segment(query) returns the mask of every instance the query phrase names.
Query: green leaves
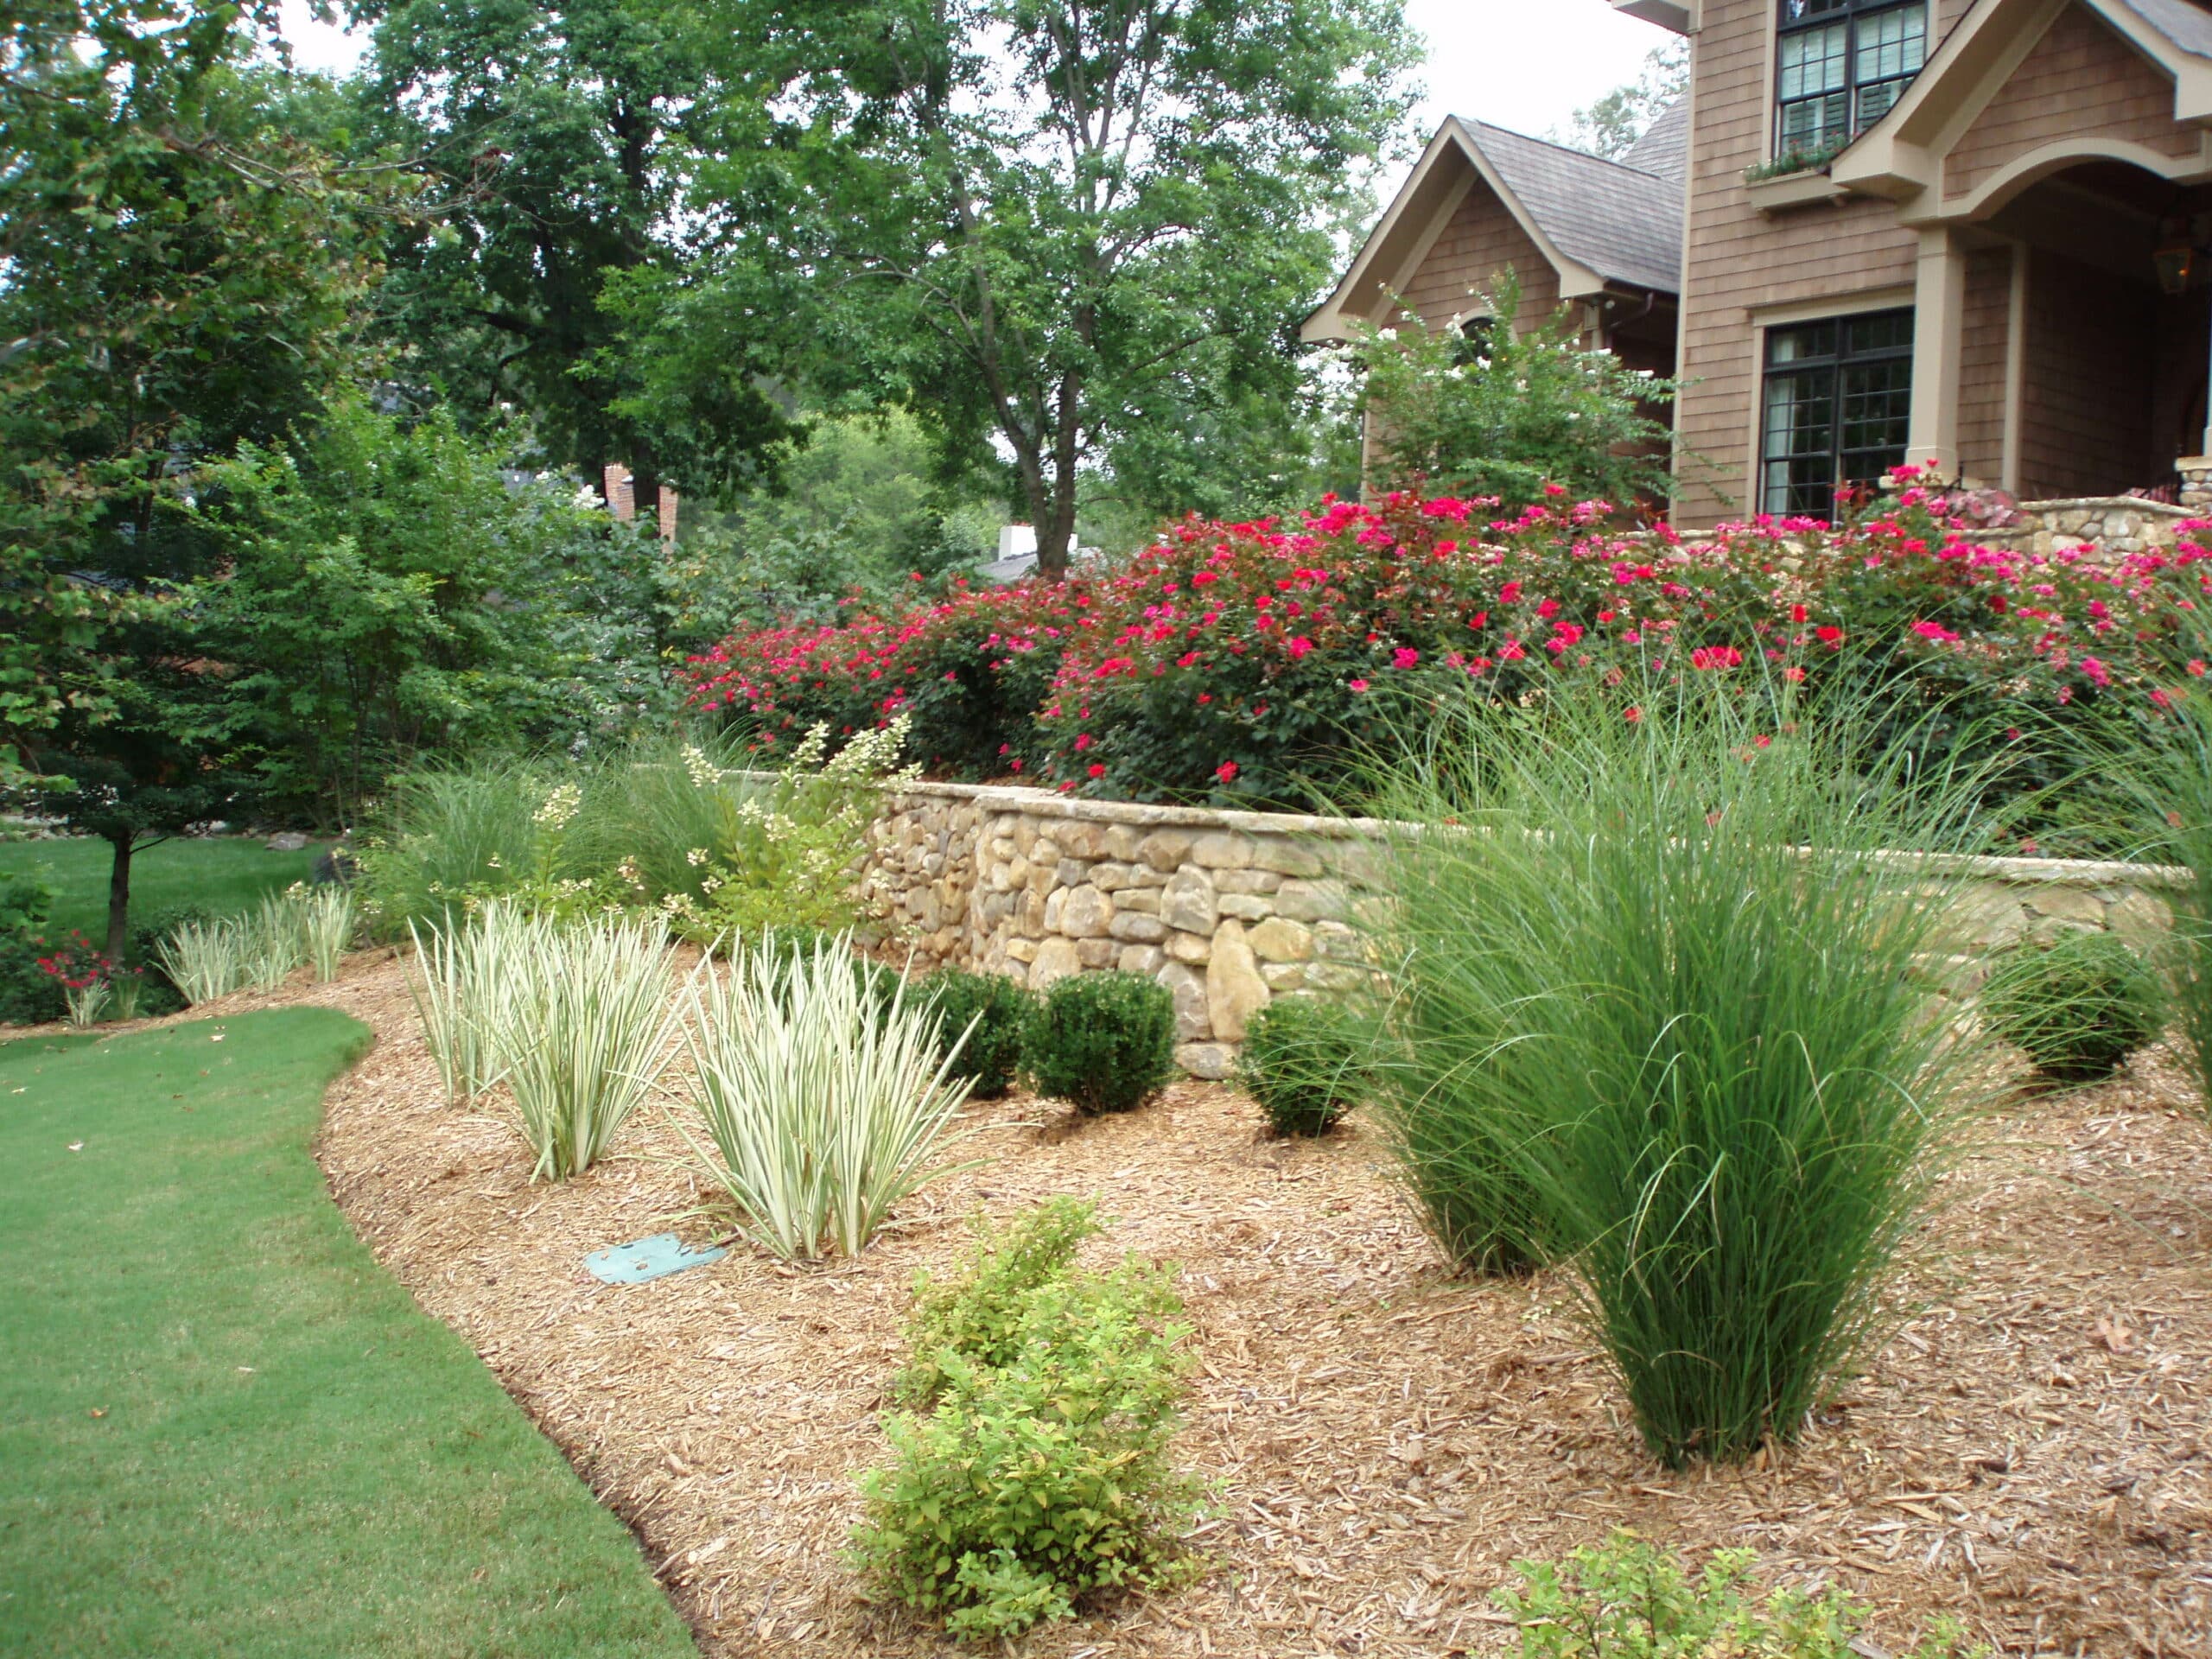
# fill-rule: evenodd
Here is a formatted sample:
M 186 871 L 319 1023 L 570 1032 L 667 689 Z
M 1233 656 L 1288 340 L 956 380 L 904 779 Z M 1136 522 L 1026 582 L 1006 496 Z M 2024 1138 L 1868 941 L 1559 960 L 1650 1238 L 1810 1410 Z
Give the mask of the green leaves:
M 1389 331 L 1362 326 L 1358 350 L 1367 369 L 1368 411 L 1382 439 L 1382 461 L 1392 483 L 1416 486 L 1429 493 L 1499 498 L 1501 517 L 1546 501 L 1546 485 L 1560 486 L 1572 500 L 1604 499 L 1625 513 L 1645 503 L 1662 507 L 1670 494 L 1671 429 L 1649 411 L 1673 400 L 1673 382 L 1629 370 L 1611 352 L 1583 349 L 1579 323 L 1568 308 L 1534 327 L 1522 324 L 1521 278 L 1510 267 L 1486 278 L 1495 286 L 1481 307 L 1491 319 L 1478 343 L 1462 336 L 1456 327 L 1430 327 L 1410 317 Z
M 834 331 L 842 351 L 809 365 L 829 390 L 903 401 L 929 422 L 946 471 L 1000 470 L 1039 528 L 1041 560 L 1050 573 L 1065 561 L 1082 472 L 1110 466 L 1121 493 L 1145 496 L 1147 473 L 1116 457 L 1162 424 L 1199 429 L 1258 392 L 1287 404 L 1298 381 L 1290 350 L 1297 321 L 1329 283 L 1337 253 L 1330 232 L 1363 196 L 1363 167 L 1387 149 L 1405 107 L 1398 79 L 1411 54 L 1396 0 L 1283 0 L 1236 7 L 1209 0 L 1141 0 L 1095 8 L 1052 0 L 963 0 L 933 8 L 874 0 L 832 8 L 785 0 L 740 0 L 738 31 L 786 121 L 771 138 L 748 132 L 702 168 L 696 200 L 702 213 L 741 200 L 750 211 L 723 220 L 730 283 L 765 272 L 813 329 Z M 1260 476 L 1274 458 L 1245 454 Z
M 1042 1621 L 1071 1616 L 1079 1600 L 1102 1590 L 1160 1586 L 1192 1570 L 1178 1539 L 1199 1512 L 1199 1487 L 1169 1464 L 1185 1364 L 1176 1346 L 1187 1333 L 1169 1272 L 1131 1257 L 1104 1275 L 1076 1272 L 1073 1251 L 1099 1228 L 1090 1204 L 1052 1200 L 1001 1235 L 984 1230 L 961 1278 L 940 1287 L 924 1280 L 910 1337 L 917 1353 L 899 1386 L 929 1414 L 901 1414 L 886 1424 L 894 1460 L 862 1478 L 868 1516 L 854 1536 L 855 1560 L 883 1593 L 943 1619 L 954 1636 L 976 1641 L 1018 1633 Z

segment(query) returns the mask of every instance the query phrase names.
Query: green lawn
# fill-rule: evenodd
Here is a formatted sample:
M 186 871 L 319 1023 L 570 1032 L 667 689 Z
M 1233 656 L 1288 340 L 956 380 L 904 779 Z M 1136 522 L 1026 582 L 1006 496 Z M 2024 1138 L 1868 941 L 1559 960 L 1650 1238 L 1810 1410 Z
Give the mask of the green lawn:
M 309 877 L 320 848 L 289 853 L 270 852 L 260 837 L 172 839 L 141 851 L 133 858 L 131 909 L 134 918 L 169 906 L 193 903 L 223 914 L 251 909 L 264 895 Z M 0 843 L 0 874 L 30 874 L 54 889 L 56 896 L 51 926 L 59 935 L 78 927 L 97 944 L 104 940 L 112 853 L 107 842 L 88 838 Z
M 0 1252 L 11 1285 L 0 1301 L 0 1654 L 16 1656 L 688 1656 L 696 1652 L 623 1526 L 602 1508 L 456 1336 L 419 1310 L 345 1226 L 308 1151 L 326 1085 L 365 1049 L 366 1028 L 327 1009 L 296 1008 L 183 1025 L 98 1042 L 29 1039 L 0 1046 Z

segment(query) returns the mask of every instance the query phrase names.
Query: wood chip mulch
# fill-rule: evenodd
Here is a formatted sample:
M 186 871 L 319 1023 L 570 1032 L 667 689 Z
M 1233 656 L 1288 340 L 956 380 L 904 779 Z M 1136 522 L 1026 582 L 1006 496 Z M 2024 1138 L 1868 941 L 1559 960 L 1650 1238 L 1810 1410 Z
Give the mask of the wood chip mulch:
M 1743 1467 L 1668 1471 L 1640 1449 L 1605 1366 L 1574 1323 L 1563 1278 L 1488 1283 L 1452 1274 L 1390 1184 L 1373 1137 L 1357 1128 L 1315 1145 L 1262 1139 L 1255 1109 L 1229 1088 L 1186 1083 L 1137 1115 L 1081 1123 L 1035 1100 L 977 1108 L 988 1164 L 929 1189 L 860 1262 L 793 1272 L 740 1248 L 717 1264 L 640 1286 L 601 1286 L 582 1270 L 588 1251 L 667 1229 L 706 1240 L 705 1196 L 662 1113 L 634 1122 L 616 1159 L 569 1185 L 531 1185 L 519 1138 L 498 1112 L 447 1109 L 394 962 L 363 955 L 335 985 L 289 995 L 345 1008 L 375 1027 L 378 1046 L 333 1092 L 317 1155 L 353 1224 L 427 1308 L 464 1335 L 603 1499 L 628 1521 L 709 1656 L 922 1656 L 955 1650 L 896 1609 L 868 1605 L 841 1552 L 859 1510 L 854 1478 L 885 1454 L 880 1424 L 915 1271 L 946 1267 L 965 1245 L 969 1214 L 1014 1215 L 1052 1193 L 1096 1195 L 1116 1224 L 1096 1246 L 1102 1262 L 1128 1249 L 1180 1262 L 1197 1355 L 1183 1454 L 1217 1484 L 1219 1505 L 1199 1540 L 1210 1569 L 1191 1589 L 1098 1610 L 1021 1645 L 1038 1659 L 1505 1652 L 1513 1633 L 1489 1602 L 1517 1558 L 1554 1556 L 1625 1524 L 1669 1544 L 1752 1548 L 1770 1583 L 1843 1584 L 1875 1609 L 1872 1641 L 1899 1649 L 1942 1611 L 2007 1654 L 2212 1656 L 2212 1136 L 2190 1086 L 2163 1053 L 2104 1087 L 2018 1103 L 1955 1174 L 1896 1284 L 1885 1344 L 1796 1445 Z

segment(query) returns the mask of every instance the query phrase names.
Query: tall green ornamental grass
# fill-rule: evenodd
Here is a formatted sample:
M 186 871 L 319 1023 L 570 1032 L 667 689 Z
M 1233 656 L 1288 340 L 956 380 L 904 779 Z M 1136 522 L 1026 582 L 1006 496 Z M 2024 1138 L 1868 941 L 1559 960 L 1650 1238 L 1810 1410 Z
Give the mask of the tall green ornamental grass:
M 461 770 L 418 772 L 396 779 L 384 810 L 385 830 L 365 843 L 360 858 L 378 922 L 386 932 L 404 935 L 410 922 L 441 925 L 462 909 L 465 895 L 506 887 L 532 871 L 543 836 L 538 816 L 555 783 L 550 769 L 526 760 L 505 760 Z
M 2174 920 L 2165 950 L 2173 1012 L 2199 1086 L 2201 1109 L 2212 1115 L 2212 699 L 2207 699 L 2201 657 L 2212 657 L 2212 637 L 2201 636 L 2183 646 L 2201 654 L 2191 670 L 2175 671 L 2176 687 L 2160 721 L 2128 729 L 2094 759 L 2128 782 L 2145 823 L 2146 850 L 2151 856 L 2187 872 L 2187 884 L 2171 898 Z
M 903 978 L 878 1007 L 874 984 L 855 973 L 848 940 L 818 940 L 810 953 L 794 955 L 766 940 L 720 971 L 710 952 L 689 982 L 687 1028 L 697 1099 L 714 1154 L 694 1144 L 705 1173 L 736 1203 L 739 1229 L 760 1248 L 785 1261 L 859 1255 L 899 1201 L 951 1169 L 933 1160 L 968 1096 L 959 1057 L 966 1030 L 940 1039 L 940 1020 L 925 997 L 911 999 Z
M 1529 707 L 1471 705 L 1449 716 L 1432 749 L 1389 778 L 1384 810 L 1420 828 L 1392 845 L 1395 1028 L 1378 1071 L 1380 1102 L 1408 1181 L 1445 1246 L 1470 1264 L 1497 1268 L 1556 1258 L 1573 1268 L 1591 1326 L 1619 1374 L 1643 1439 L 1665 1460 L 1743 1458 L 1769 1438 L 1790 1439 L 1866 1332 L 1892 1252 L 1923 1210 L 1932 1161 L 1948 1139 L 1971 1051 L 1942 1025 L 1913 968 L 1942 922 L 1940 901 L 1915 894 L 1912 864 L 1876 855 L 1893 848 L 1942 852 L 1966 842 L 1974 779 L 1894 775 L 1854 742 L 1863 726 L 1830 713 L 1818 730 L 1764 730 L 1721 675 L 1642 692 L 1571 688 Z
M 514 1099 L 524 1135 L 536 1156 L 533 1178 L 566 1179 L 596 1163 L 658 1078 L 671 1038 L 672 958 L 658 918 L 600 917 L 574 921 L 533 914 L 513 918 L 498 953 L 499 988 L 495 1006 L 469 1008 Z

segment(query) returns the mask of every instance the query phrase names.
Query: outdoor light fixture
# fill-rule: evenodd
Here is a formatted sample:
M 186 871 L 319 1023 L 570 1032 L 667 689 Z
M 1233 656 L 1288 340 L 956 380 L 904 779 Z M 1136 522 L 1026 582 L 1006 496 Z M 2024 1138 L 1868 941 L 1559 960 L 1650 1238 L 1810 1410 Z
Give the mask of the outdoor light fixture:
M 2177 243 L 2158 248 L 2153 257 L 2159 288 L 2167 296 L 2181 296 L 2188 291 L 2196 273 L 2198 250 L 2188 243 Z

